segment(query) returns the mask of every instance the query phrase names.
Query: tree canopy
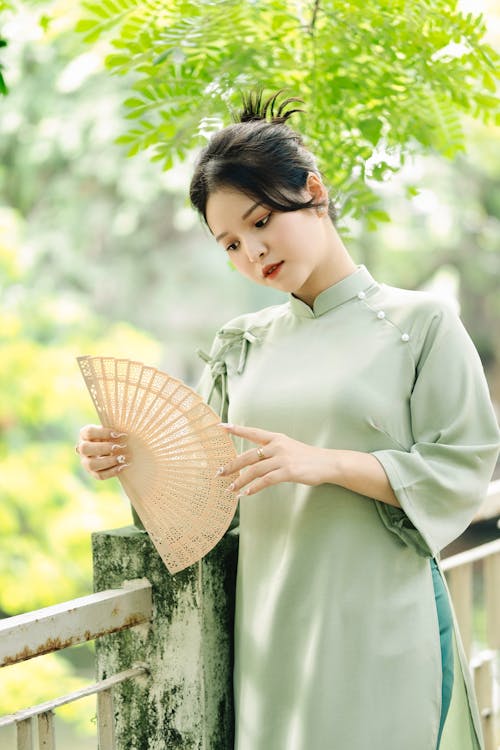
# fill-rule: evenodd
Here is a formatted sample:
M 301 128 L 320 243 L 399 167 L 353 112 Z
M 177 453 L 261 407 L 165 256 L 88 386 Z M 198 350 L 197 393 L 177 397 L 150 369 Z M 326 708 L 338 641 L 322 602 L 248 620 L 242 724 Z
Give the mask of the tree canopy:
M 338 194 L 343 216 L 368 217 L 370 226 L 387 219 L 372 187 L 400 169 L 411 152 L 437 152 L 450 158 L 465 148 L 461 115 L 500 122 L 499 103 L 496 93 L 498 54 L 484 40 L 486 28 L 482 17 L 459 12 L 456 0 L 356 0 L 347 4 L 326 0 L 246 0 L 98 0 L 87 0 L 77 28 L 91 45 L 104 36 L 113 48 L 106 60 L 107 67 L 115 74 L 132 74 L 132 95 L 127 95 L 124 103 L 132 126 L 119 140 L 127 146 L 131 155 L 144 148 L 167 168 L 205 140 L 210 133 L 229 121 L 242 89 L 258 86 L 271 92 L 282 88 L 306 101 L 306 114 L 300 116 L 300 128 L 318 156 L 324 176 Z

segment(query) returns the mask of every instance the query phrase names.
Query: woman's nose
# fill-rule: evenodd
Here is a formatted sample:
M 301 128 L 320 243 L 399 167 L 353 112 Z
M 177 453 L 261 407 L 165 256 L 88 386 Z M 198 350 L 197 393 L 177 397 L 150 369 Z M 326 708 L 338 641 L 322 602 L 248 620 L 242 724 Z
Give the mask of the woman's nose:
M 247 256 L 251 262 L 255 262 L 264 257 L 267 251 L 265 247 L 261 244 L 256 244 L 252 245 L 247 245 L 246 250 Z

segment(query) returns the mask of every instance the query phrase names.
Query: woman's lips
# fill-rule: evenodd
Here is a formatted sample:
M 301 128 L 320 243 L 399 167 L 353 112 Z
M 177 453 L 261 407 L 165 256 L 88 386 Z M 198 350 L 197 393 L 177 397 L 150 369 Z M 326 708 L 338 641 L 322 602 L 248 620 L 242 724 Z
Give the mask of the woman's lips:
M 275 278 L 278 274 L 284 262 L 285 261 L 281 261 L 274 264 L 269 264 L 265 266 L 262 270 L 262 275 L 263 273 L 264 278 Z

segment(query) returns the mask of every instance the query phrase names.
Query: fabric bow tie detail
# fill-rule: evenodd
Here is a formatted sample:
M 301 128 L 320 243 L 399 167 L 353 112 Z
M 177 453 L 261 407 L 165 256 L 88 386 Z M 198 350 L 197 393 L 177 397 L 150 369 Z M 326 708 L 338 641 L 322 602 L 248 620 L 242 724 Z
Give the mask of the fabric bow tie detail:
M 227 383 L 228 369 L 239 375 L 244 370 L 249 350 L 249 345 L 258 342 L 266 327 L 257 327 L 246 329 L 222 329 L 216 336 L 221 345 L 212 356 L 198 348 L 197 353 L 203 361 L 209 365 L 212 378 L 212 386 L 207 400 L 209 404 L 215 388 L 220 380 L 221 396 L 221 414 L 227 399 Z M 235 347 L 238 347 L 236 365 L 232 365 L 227 356 Z

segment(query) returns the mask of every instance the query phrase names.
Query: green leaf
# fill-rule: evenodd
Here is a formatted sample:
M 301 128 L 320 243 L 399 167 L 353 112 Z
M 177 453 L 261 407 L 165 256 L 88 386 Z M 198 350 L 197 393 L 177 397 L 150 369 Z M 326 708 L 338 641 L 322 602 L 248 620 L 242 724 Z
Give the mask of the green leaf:
M 89 3 L 85 5 L 87 11 L 99 18 L 107 20 L 113 16 L 113 12 L 110 13 L 106 11 L 104 5 L 94 4 Z
M 371 143 L 375 146 L 379 142 L 383 125 L 382 121 L 379 118 L 374 117 L 360 120 L 358 126 L 363 136 Z
M 128 108 L 132 108 L 143 107 L 145 106 L 145 102 L 141 99 L 134 97 L 130 98 L 129 98 L 124 101 L 124 106 Z
M 158 65 L 165 61 L 168 57 L 168 56 L 172 54 L 173 50 L 172 49 L 168 49 L 153 59 L 153 65 Z
M 96 28 L 97 24 L 96 20 L 84 19 L 80 19 L 75 26 L 75 30 L 79 33 L 85 33 Z
M 126 54 L 109 54 L 105 59 L 105 66 L 108 68 L 115 68 L 125 66 L 130 63 L 130 56 Z
M 374 209 L 369 211 L 367 215 L 372 222 L 379 223 L 387 223 L 391 221 L 389 214 L 385 211 L 380 209 Z

